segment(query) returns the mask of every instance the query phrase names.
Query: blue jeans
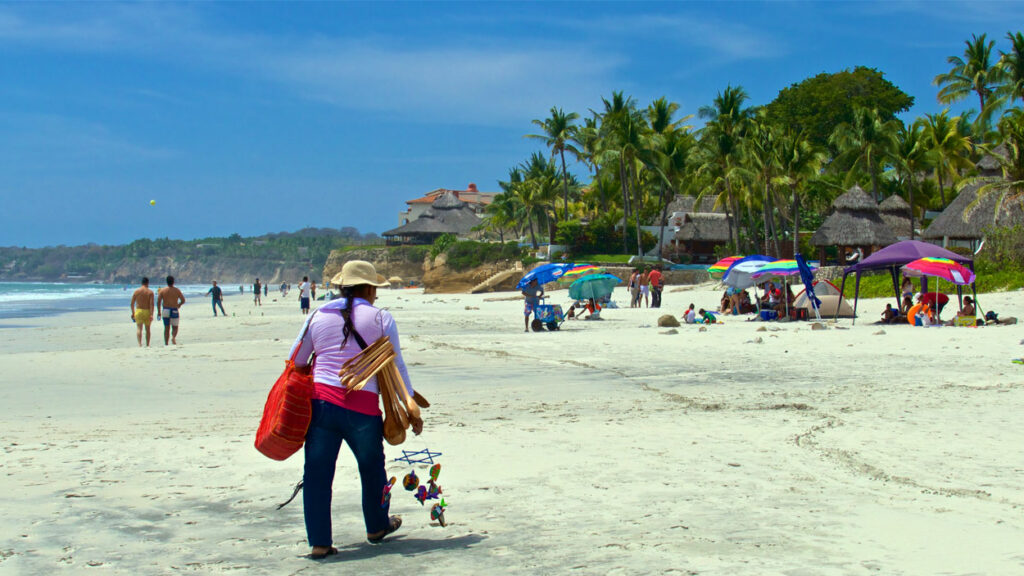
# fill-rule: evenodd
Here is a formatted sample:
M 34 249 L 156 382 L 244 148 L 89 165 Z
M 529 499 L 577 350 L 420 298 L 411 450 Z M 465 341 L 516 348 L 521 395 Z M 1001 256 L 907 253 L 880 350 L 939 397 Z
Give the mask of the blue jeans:
M 322 400 L 312 400 L 312 421 L 306 435 L 303 498 L 305 522 L 309 546 L 330 546 L 332 541 L 331 506 L 333 481 L 337 458 L 342 441 L 346 441 L 357 461 L 362 487 L 362 507 L 367 534 L 376 533 L 389 527 L 389 506 L 381 506 L 383 488 L 387 484 L 383 443 L 383 422 L 381 416 L 371 416 L 352 411 Z
M 212 304 L 214 316 L 217 316 L 217 308 L 219 307 L 222 314 L 226 316 L 226 313 L 223 308 L 222 301 L 218 300 L 212 300 Z

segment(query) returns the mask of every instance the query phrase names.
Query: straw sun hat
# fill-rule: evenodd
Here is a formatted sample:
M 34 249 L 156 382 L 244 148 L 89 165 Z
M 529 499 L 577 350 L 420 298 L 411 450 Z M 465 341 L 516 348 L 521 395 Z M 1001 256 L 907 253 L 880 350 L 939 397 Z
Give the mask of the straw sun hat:
M 370 262 L 358 260 L 355 260 L 344 263 L 341 271 L 332 278 L 331 283 L 338 286 L 343 287 L 353 286 L 365 284 L 378 287 L 388 286 L 389 284 L 385 277 L 377 273 L 374 267 Z

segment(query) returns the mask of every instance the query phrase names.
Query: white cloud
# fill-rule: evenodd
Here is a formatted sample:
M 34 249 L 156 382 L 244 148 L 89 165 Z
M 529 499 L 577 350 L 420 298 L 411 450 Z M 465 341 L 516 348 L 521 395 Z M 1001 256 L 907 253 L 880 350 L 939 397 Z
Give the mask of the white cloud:
M 28 46 L 33 49 L 112 53 L 129 57 L 168 61 L 273 82 L 301 97 L 326 102 L 348 109 L 388 114 L 410 121 L 508 125 L 519 125 L 557 105 L 567 109 L 583 109 L 596 95 L 611 90 L 615 72 L 625 65 L 624 57 L 578 43 L 493 38 L 450 38 L 435 42 L 371 34 L 356 38 L 287 36 L 216 29 L 194 5 L 142 5 L 119 5 L 104 11 L 0 10 L 0 43 Z
M 683 14 L 635 14 L 626 16 L 603 17 L 571 23 L 572 27 L 638 39 L 650 39 L 708 50 L 710 58 L 728 61 L 765 59 L 785 55 L 789 49 L 784 41 L 758 29 L 742 24 Z
M 566 108 L 583 105 L 606 88 L 610 77 L 623 62 L 621 58 L 572 46 L 528 48 L 492 46 L 484 47 L 397 47 L 379 42 L 349 42 L 330 43 L 268 54 L 260 69 L 268 77 L 296 87 L 309 96 L 346 107 L 392 113 L 410 119 L 441 120 L 460 123 L 502 124 L 536 117 L 557 103 Z
M 4 113 L 0 117 L 0 128 L 6 134 L 0 145 L 8 144 L 12 147 L 7 150 L 0 149 L 0 154 L 11 161 L 12 167 L 48 170 L 70 167 L 103 164 L 110 165 L 173 158 L 177 153 L 171 149 L 140 144 L 100 123 L 56 115 Z M 39 164 L 39 158 L 46 158 L 45 165 Z

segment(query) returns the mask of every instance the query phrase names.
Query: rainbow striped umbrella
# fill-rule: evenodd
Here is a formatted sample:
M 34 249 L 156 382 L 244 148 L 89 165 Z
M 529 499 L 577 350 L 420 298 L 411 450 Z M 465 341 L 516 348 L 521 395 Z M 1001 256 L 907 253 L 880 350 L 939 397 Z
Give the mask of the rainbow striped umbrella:
M 778 260 L 767 264 L 751 275 L 752 278 L 756 280 L 768 277 L 781 277 L 801 274 L 796 260 L 790 259 L 785 260 Z M 817 270 L 818 266 L 808 263 L 808 265 L 812 272 Z
M 952 260 L 944 258 L 925 257 L 911 262 L 905 265 L 903 269 L 911 271 L 911 275 L 924 275 L 938 277 L 958 285 L 964 285 L 971 284 L 976 278 L 975 273 L 968 268 Z
M 578 264 L 566 271 L 559 280 L 559 282 L 569 284 L 584 276 L 597 273 L 604 273 L 606 272 L 605 268 L 593 265 L 585 264 Z
M 720 260 L 708 268 L 708 273 L 711 275 L 725 273 L 734 262 L 743 258 L 742 254 L 733 256 L 727 257 Z

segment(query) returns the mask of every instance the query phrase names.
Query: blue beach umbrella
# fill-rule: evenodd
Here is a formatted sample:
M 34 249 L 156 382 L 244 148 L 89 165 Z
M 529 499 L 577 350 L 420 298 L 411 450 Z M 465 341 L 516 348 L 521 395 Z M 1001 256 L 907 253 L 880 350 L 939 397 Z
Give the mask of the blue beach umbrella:
M 591 298 L 598 299 L 603 298 L 610 295 L 614 288 L 622 281 L 617 277 L 610 274 L 591 274 L 578 279 L 570 285 L 569 292 L 569 297 L 578 300 L 586 300 Z
M 575 265 L 571 263 L 549 263 L 537 267 L 526 274 L 523 277 L 516 286 L 517 289 L 523 289 L 531 280 L 536 279 L 540 285 L 546 284 L 554 281 L 561 277 L 565 272 Z

